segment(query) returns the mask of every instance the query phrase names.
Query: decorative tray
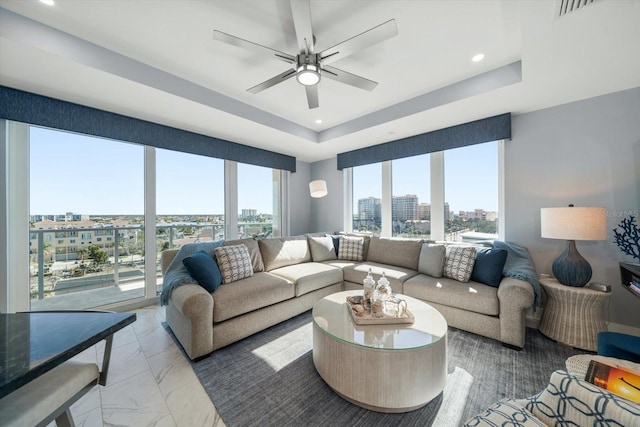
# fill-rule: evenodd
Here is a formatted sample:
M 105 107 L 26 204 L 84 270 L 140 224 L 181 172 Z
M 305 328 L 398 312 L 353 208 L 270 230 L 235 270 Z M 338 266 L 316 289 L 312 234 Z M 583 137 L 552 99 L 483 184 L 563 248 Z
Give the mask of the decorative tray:
M 363 308 L 362 301 L 363 297 L 359 295 L 355 296 L 350 296 L 346 298 L 346 307 L 354 322 L 359 325 L 388 324 L 413 324 L 415 320 L 414 316 L 407 308 L 404 313 L 404 314 L 398 317 L 393 316 L 373 317 L 371 311 Z

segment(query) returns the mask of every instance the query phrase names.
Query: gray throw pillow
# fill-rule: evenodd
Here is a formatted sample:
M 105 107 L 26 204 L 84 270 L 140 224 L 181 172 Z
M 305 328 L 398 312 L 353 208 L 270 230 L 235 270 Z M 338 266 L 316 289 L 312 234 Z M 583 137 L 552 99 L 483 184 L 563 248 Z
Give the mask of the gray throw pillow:
M 445 256 L 446 250 L 444 245 L 440 244 L 423 243 L 422 246 L 419 257 L 418 270 L 421 273 L 437 278 L 441 278 L 445 262 Z
M 313 262 L 319 262 L 338 259 L 334 247 L 333 239 L 327 236 L 321 237 L 308 236 L 308 240 Z

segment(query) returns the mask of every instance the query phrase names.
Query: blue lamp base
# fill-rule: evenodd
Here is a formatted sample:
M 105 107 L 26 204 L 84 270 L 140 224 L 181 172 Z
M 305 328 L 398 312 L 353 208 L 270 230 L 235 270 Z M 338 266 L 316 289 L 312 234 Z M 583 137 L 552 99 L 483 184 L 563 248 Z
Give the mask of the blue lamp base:
M 592 268 L 585 258 L 582 257 L 577 250 L 574 240 L 568 240 L 566 248 L 559 257 L 555 259 L 552 265 L 553 274 L 560 283 L 568 286 L 577 287 L 583 287 L 588 283 L 592 276 Z

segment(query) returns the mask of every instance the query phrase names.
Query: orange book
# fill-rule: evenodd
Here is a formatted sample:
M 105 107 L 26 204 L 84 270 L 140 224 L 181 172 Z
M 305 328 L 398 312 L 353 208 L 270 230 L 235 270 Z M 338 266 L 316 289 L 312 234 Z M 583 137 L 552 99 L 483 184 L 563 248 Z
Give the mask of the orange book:
M 611 365 L 594 360 L 592 360 L 589 365 L 585 378 L 586 381 L 636 403 L 640 403 L 640 372 L 636 372 L 622 367 Z

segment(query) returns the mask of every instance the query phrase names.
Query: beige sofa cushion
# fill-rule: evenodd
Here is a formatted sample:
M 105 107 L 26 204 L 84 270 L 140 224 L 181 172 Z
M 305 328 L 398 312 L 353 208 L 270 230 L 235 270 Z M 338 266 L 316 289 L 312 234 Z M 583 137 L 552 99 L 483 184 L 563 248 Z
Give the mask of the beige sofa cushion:
M 283 267 L 272 270 L 270 273 L 284 278 L 295 284 L 295 297 L 338 283 L 342 283 L 343 277 L 342 269 L 323 263 L 311 262 Z
M 375 237 L 371 237 L 366 259 L 367 261 L 393 265 L 418 271 L 418 262 L 422 245 L 422 240 L 412 240 L 394 239 Z
M 295 297 L 294 287 L 293 283 L 283 278 L 264 272 L 259 272 L 250 277 L 228 284 L 221 285 L 212 295 L 214 301 L 213 316 L 214 323 L 223 321 L 254 310 Z
M 419 274 L 407 280 L 404 284 L 403 293 L 410 296 L 429 302 L 437 303 L 448 306 L 492 316 L 498 316 L 500 311 L 499 300 L 497 294 L 498 288 L 471 281 L 465 283 L 449 278 L 436 278 L 422 274 Z
M 265 270 L 264 265 L 258 244 L 258 241 L 252 238 L 248 238 L 244 239 L 240 239 L 225 241 L 222 246 L 231 246 L 243 244 L 247 247 L 252 264 L 253 272 L 261 272 Z
M 418 274 L 415 270 L 385 264 L 370 262 L 366 262 L 343 267 L 343 273 L 344 281 L 352 282 L 361 285 L 371 267 L 373 278 L 377 282 L 380 278 L 383 272 L 390 283 L 391 288 L 395 292 L 402 293 L 403 287 L 403 283 L 410 278 Z
M 329 236 L 308 236 L 308 242 L 312 257 L 314 262 L 320 262 L 337 259 L 337 257 L 333 242 L 333 238 Z
M 287 266 L 312 261 L 311 252 L 309 248 L 306 236 L 293 236 L 281 238 L 271 238 L 258 241 L 264 265 L 266 271 L 270 271 L 274 269 Z

